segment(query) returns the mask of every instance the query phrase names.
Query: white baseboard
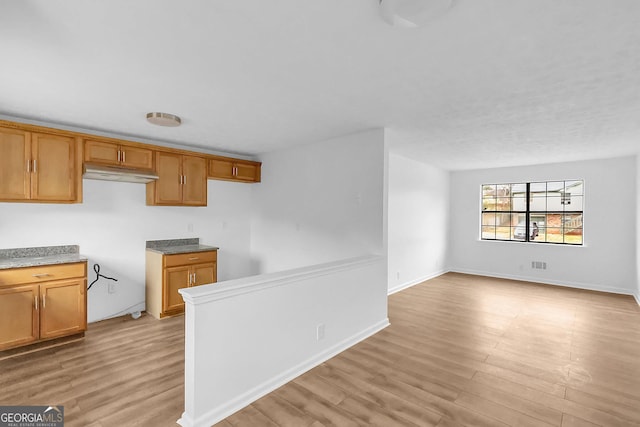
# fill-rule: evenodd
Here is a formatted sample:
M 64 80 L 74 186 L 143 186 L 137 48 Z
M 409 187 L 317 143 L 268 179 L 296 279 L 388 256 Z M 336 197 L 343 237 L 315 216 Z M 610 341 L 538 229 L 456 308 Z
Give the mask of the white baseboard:
M 448 272 L 448 270 L 441 270 L 439 271 L 420 278 L 398 285 L 388 290 L 388 296 L 398 292 L 406 289 L 428 280 L 432 279 Z
M 530 282 L 551 285 L 568 287 L 589 290 L 628 295 L 634 295 L 628 289 L 609 287 L 596 284 L 588 283 L 555 280 L 551 279 L 542 279 L 538 277 L 521 276 L 517 275 L 503 274 L 493 272 L 456 268 L 452 268 L 450 272 L 476 275 L 490 277 L 514 280 Z
M 318 354 L 270 379 L 237 397 L 223 405 L 213 409 L 195 420 L 184 413 L 177 423 L 184 427 L 191 427 L 210 426 L 215 424 L 255 401 L 336 355 L 385 328 L 390 325 L 388 318 L 383 320 L 350 337 L 343 340 Z
M 638 292 L 633 295 L 638 305 L 640 306 L 640 291 Z

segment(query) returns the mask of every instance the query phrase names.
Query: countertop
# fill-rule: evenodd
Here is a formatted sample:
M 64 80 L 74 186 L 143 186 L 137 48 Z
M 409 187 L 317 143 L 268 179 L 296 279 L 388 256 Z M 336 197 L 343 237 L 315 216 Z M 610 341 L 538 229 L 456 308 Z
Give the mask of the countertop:
M 26 248 L 4 249 L 0 249 L 0 269 L 6 269 L 28 267 L 62 264 L 84 262 L 88 259 L 79 253 L 79 246 L 70 245 L 68 246 L 54 246 Z
M 186 253 L 201 252 L 218 250 L 218 247 L 199 244 L 199 238 L 190 238 L 188 239 L 179 239 L 165 240 L 147 241 L 146 250 L 166 255 Z

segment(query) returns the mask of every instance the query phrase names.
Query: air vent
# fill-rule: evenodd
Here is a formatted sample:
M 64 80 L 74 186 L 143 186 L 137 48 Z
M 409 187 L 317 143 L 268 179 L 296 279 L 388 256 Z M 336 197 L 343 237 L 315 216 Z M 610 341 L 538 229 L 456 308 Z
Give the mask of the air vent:
M 531 268 L 533 269 L 537 269 L 546 270 L 547 268 L 547 264 L 546 262 L 538 261 L 532 261 L 531 264 Z

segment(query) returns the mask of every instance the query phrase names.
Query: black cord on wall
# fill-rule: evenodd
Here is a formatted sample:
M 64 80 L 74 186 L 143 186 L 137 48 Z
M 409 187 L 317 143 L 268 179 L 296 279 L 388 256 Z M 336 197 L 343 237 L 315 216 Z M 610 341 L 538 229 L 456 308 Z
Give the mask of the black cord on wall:
M 101 274 L 100 273 L 100 265 L 96 263 L 93 268 L 96 274 L 96 279 L 93 281 L 91 283 L 88 287 L 87 290 L 89 290 L 101 277 L 110 280 L 117 281 L 119 280 L 111 277 L 108 277 Z

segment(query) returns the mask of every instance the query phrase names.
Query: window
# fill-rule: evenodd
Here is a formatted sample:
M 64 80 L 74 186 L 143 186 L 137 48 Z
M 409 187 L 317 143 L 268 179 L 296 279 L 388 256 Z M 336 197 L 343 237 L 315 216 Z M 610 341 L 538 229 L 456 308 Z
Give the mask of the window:
M 583 180 L 578 180 L 497 184 L 482 184 L 481 239 L 486 240 L 495 240 L 583 245 Z

